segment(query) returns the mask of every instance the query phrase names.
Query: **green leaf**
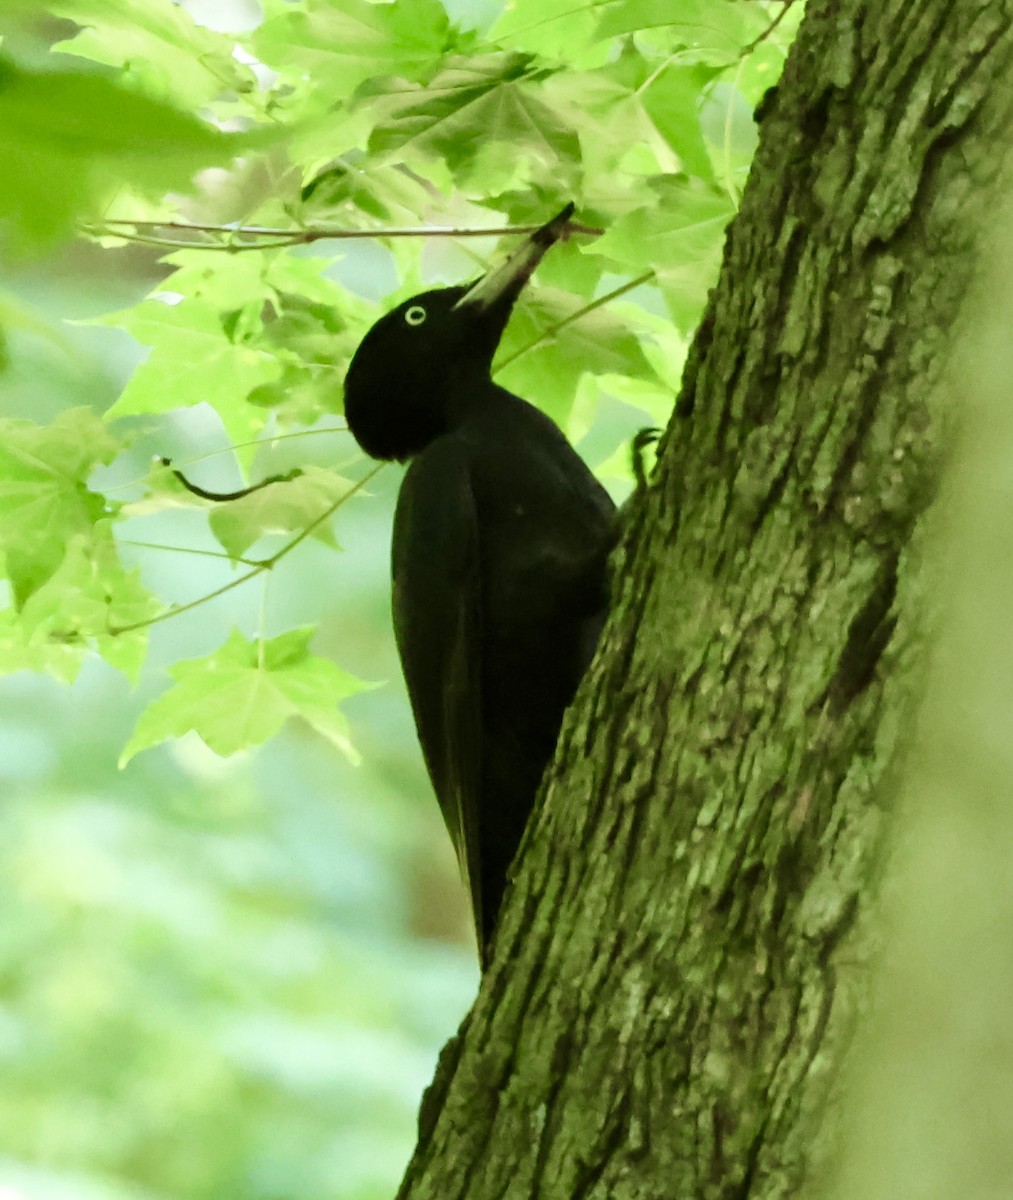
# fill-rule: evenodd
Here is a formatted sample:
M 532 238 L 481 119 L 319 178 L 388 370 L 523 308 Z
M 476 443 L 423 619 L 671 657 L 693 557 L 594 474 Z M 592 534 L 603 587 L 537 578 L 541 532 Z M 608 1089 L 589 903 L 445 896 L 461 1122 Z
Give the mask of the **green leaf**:
M 573 0 L 512 0 L 504 9 L 489 32 L 489 42 L 498 45 L 509 44 L 528 51 L 535 51 L 548 57 L 564 59 L 570 65 L 576 65 L 578 57 L 588 55 L 590 35 L 595 26 L 594 4 L 577 5 Z
M 682 50 L 680 62 L 709 62 L 719 65 L 728 65 L 736 59 L 742 46 L 748 39 L 749 17 L 741 7 L 724 0 L 620 0 L 607 5 L 594 36 L 600 39 L 629 35 L 645 29 L 658 28 L 664 32 L 665 44 L 669 51 Z M 756 10 L 756 4 L 747 6 Z
M 289 532 L 304 529 L 319 519 L 349 492 L 352 485 L 346 480 L 322 468 L 309 466 L 296 478 L 271 484 L 235 501 L 217 506 L 210 514 L 209 523 L 213 533 L 225 550 L 234 558 L 239 557 L 264 534 Z M 330 522 L 324 521 L 313 530 L 313 536 L 330 545 L 336 545 Z
M 136 371 L 106 417 L 167 412 L 170 408 L 205 403 L 215 409 L 233 442 L 244 442 L 254 437 L 264 425 L 264 414 L 245 402 L 252 389 L 279 378 L 283 369 L 275 354 L 231 340 L 223 322 L 223 315 L 212 305 L 197 297 L 175 304 L 151 298 L 135 308 L 105 317 L 102 322 L 126 329 L 153 352 Z
M 435 0 L 401 0 L 380 4 L 359 0 L 333 0 L 326 4 L 291 3 L 286 0 L 274 0 L 266 6 L 265 20 L 251 39 L 255 53 L 297 87 L 311 79 L 313 90 L 331 103 L 349 96 L 362 81 L 381 74 L 391 74 L 408 79 L 428 78 L 443 52 L 452 46 L 454 38 L 445 9 Z
M 64 684 L 71 684 L 76 679 L 89 653 L 88 649 L 75 642 L 68 642 L 53 638 L 38 638 L 28 629 L 18 613 L 12 608 L 0 609 L 0 674 L 7 675 L 22 671 L 48 673 Z
M 258 344 L 274 354 L 284 365 L 284 372 L 278 379 L 258 386 L 248 397 L 249 403 L 271 408 L 279 420 L 311 426 L 324 414 L 340 411 L 342 383 L 347 364 L 362 335 L 361 326 L 350 327 L 342 310 L 352 306 L 332 300 L 324 303 L 292 293 L 279 293 L 274 304 L 266 311 Z
M 23 36 L 39 19 L 42 10 L 43 0 L 5 0 L 0 9 L 0 32 L 15 32 Z
M 604 306 L 581 314 L 575 321 L 568 320 L 585 306 L 581 298 L 542 286 L 517 307 L 502 342 L 498 360 L 507 364 L 494 371 L 497 382 L 540 406 L 565 428 L 580 376 L 585 373 L 617 373 L 638 377 L 655 378 L 637 337 L 622 320 Z
M 132 309 L 100 317 L 100 323 L 122 327 L 153 351 L 147 362 L 138 367 L 108 417 L 162 413 L 184 405 L 205 402 L 215 409 L 234 443 L 245 442 L 260 433 L 271 409 L 280 420 L 312 424 L 324 413 L 340 411 L 341 381 L 346 364 L 362 333 L 367 307 L 322 275 L 328 260 L 300 258 L 270 251 L 225 256 L 190 250 L 170 255 L 168 261 L 178 267 L 153 297 Z M 254 452 L 247 449 L 238 455 L 247 466 Z M 364 316 L 358 327 L 345 317 Z
M 669 66 L 654 77 L 642 93 L 642 102 L 646 112 L 654 126 L 678 156 L 682 169 L 687 173 L 709 181 L 714 181 L 711 160 L 700 128 L 700 96 L 703 82 L 709 78 L 709 74 L 702 74 L 700 68 L 680 68 Z
M 715 189 L 693 186 L 684 181 L 673 180 L 660 182 L 657 202 L 619 218 L 595 245 L 595 251 L 635 269 L 653 268 L 672 317 L 682 332 L 690 332 L 698 322 L 708 290 L 716 276 L 723 247 L 726 226 L 734 214 L 732 203 L 726 194 Z
M 265 315 L 262 338 L 279 352 L 288 352 L 295 360 L 308 365 L 334 366 L 346 363 L 356 345 L 355 334 L 348 336 L 347 324 L 341 311 L 332 303 L 322 303 L 297 295 L 279 294 L 273 310 Z
M 143 491 L 137 498 L 123 501 L 118 514 L 124 519 L 146 516 L 172 509 L 192 509 L 207 510 L 212 502 L 189 490 L 174 474 L 175 461 L 168 463 L 159 457 L 154 457 L 143 481 Z
M 583 189 L 589 202 L 597 189 L 606 188 L 614 209 L 618 191 L 625 190 L 643 199 L 645 176 L 683 172 L 713 181 L 713 168 L 701 116 L 706 94 L 720 72 L 705 66 L 680 67 L 672 64 L 673 54 L 647 55 L 631 40 L 624 43 L 620 54 L 596 70 L 560 73 L 545 83 L 545 94 L 561 113 L 567 113 L 580 134 L 583 155 L 582 170 L 588 181 Z
M 181 662 L 169 670 L 175 683 L 143 713 L 119 761 L 122 767 L 139 751 L 194 730 L 213 752 L 226 756 L 269 740 L 291 716 L 300 716 L 354 761 L 358 758 L 350 742 L 347 722 L 336 706 L 339 701 L 369 686 L 328 661 L 311 655 L 308 648 L 315 630 L 301 627 L 270 639 L 248 639 L 235 630 L 224 645 L 208 657 Z
M 101 521 L 90 534 L 76 534 L 70 541 L 58 570 L 26 602 L 22 613 L 24 629 L 28 635 L 28 645 L 37 647 L 45 643 L 65 648 L 83 662 L 87 652 L 97 652 L 136 682 L 147 653 L 147 622 L 162 611 L 162 605 L 142 586 L 139 571 L 124 569 L 111 533 L 111 521 Z M 139 623 L 139 628 L 125 628 Z
M 244 136 L 223 133 L 190 114 L 131 91 L 106 74 L 69 70 L 29 71 L 0 55 L 0 160 L 8 165 L 0 195 L 0 224 L 6 222 L 20 245 L 43 244 L 68 232 L 76 218 L 97 216 L 108 195 L 124 183 L 141 192 L 160 195 L 172 188 L 186 189 L 198 168 L 226 162 L 250 141 Z
M 329 220 L 344 209 L 354 208 L 374 222 L 398 224 L 424 211 L 432 198 L 431 187 L 426 180 L 405 173 L 398 163 L 385 164 L 375 160 L 364 159 L 353 168 L 343 161 L 330 161 L 312 172 L 301 190 L 301 215 L 307 223 Z M 368 131 L 370 122 L 364 121 L 364 128 Z
M 256 79 L 250 67 L 239 62 L 234 53 L 235 39 L 197 24 L 184 8 L 167 0 L 146 0 L 142 5 L 133 0 L 49 0 L 46 6 L 53 15 L 68 18 L 83 27 L 72 37 L 52 48 L 122 69 L 122 78 L 158 99 L 176 101 L 188 108 L 207 103 L 228 91 L 248 93 L 256 88 Z
M 768 89 L 777 83 L 804 12 L 804 6 L 790 4 L 775 28 L 771 28 L 772 17 L 750 40 L 760 39 L 747 58 L 743 60 L 736 71 L 735 82 L 751 110 L 755 109 Z
M 449 60 L 426 87 L 419 88 L 384 79 L 373 84 L 370 91 L 381 91 L 383 99 L 373 105 L 385 114 L 370 137 L 369 152 L 380 155 L 408 149 L 445 161 L 451 170 L 461 170 L 482 151 L 503 154 L 507 145 L 512 160 L 529 156 L 551 165 L 563 160 L 580 160 L 577 133 L 551 108 L 534 94 L 535 83 L 528 78 L 531 56 L 506 52 Z
M 56 572 L 65 555 L 68 542 L 76 533 L 89 533 L 107 511 L 103 497 L 87 488 L 87 479 L 97 465 L 111 461 L 118 447 L 100 419 L 87 408 L 76 408 L 61 413 L 48 428 L 22 419 L 0 420 L 0 540 L 5 554 L 7 571 L 18 607 Z

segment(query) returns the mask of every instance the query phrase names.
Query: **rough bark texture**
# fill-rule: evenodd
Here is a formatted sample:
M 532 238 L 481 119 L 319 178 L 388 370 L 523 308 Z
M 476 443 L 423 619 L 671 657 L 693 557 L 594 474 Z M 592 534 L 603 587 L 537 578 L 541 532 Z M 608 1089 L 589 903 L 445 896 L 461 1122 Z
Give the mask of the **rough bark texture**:
M 542 807 L 528 831 L 489 972 L 460 1036 L 448 1047 L 420 1118 L 420 1144 L 400 1194 L 417 1198 L 761 1198 L 815 1194 L 833 1142 L 834 1086 L 862 989 L 868 886 L 884 823 L 883 796 L 911 677 L 918 590 L 909 547 L 935 488 L 945 426 L 934 399 L 961 303 L 975 269 L 976 215 L 994 197 L 1013 77 L 1013 0 L 813 0 L 780 86 L 762 107 L 760 148 L 652 483 L 634 507 L 617 574 L 616 607 L 600 653 L 565 727 Z

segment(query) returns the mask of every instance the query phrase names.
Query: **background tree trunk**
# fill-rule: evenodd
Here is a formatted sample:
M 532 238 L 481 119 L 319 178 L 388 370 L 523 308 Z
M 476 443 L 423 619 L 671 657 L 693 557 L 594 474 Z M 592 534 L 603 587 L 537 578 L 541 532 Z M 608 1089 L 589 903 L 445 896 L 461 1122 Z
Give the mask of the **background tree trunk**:
M 423 1105 L 419 1146 L 401 1192 L 410 1197 L 771 1197 L 798 1194 L 820 1177 L 834 1148 L 834 1087 L 865 982 L 871 871 L 882 842 L 885 790 L 918 658 L 919 579 L 912 543 L 935 489 L 946 426 L 936 387 L 975 265 L 981 213 L 997 194 L 1011 86 L 1011 5 L 1000 0 L 824 0 L 812 3 L 778 90 L 763 105 L 760 147 L 651 486 L 634 502 L 616 575 L 615 610 L 599 655 L 564 729 L 541 809 L 528 831 L 484 986 Z

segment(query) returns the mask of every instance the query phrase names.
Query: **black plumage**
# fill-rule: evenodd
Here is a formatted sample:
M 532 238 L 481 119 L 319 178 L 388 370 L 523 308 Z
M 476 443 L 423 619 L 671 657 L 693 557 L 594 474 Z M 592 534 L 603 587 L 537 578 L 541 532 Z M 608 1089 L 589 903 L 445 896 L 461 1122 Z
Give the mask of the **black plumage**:
M 372 326 L 353 357 L 344 388 L 348 426 L 365 452 L 378 459 L 412 460 L 401 485 L 394 522 L 392 562 L 395 634 L 425 761 L 471 895 L 480 952 L 484 965 L 508 873 L 558 734 L 562 716 L 593 653 L 607 604 L 606 563 L 616 535 L 613 502 L 551 420 L 536 408 L 492 382 L 491 363 L 514 302 L 545 251 L 565 232 L 570 206 L 524 241 L 506 263 L 471 286 L 431 290 L 407 300 Z

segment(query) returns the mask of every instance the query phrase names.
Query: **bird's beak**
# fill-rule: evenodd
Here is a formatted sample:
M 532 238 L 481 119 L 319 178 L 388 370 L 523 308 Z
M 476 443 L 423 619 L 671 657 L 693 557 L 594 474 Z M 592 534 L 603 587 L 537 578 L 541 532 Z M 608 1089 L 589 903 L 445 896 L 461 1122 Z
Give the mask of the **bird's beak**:
M 454 306 L 454 311 L 466 309 L 482 313 L 504 302 L 508 310 L 547 251 L 564 235 L 575 206 L 571 202 L 549 221 L 526 237 L 503 264 L 489 272 L 470 287 Z

